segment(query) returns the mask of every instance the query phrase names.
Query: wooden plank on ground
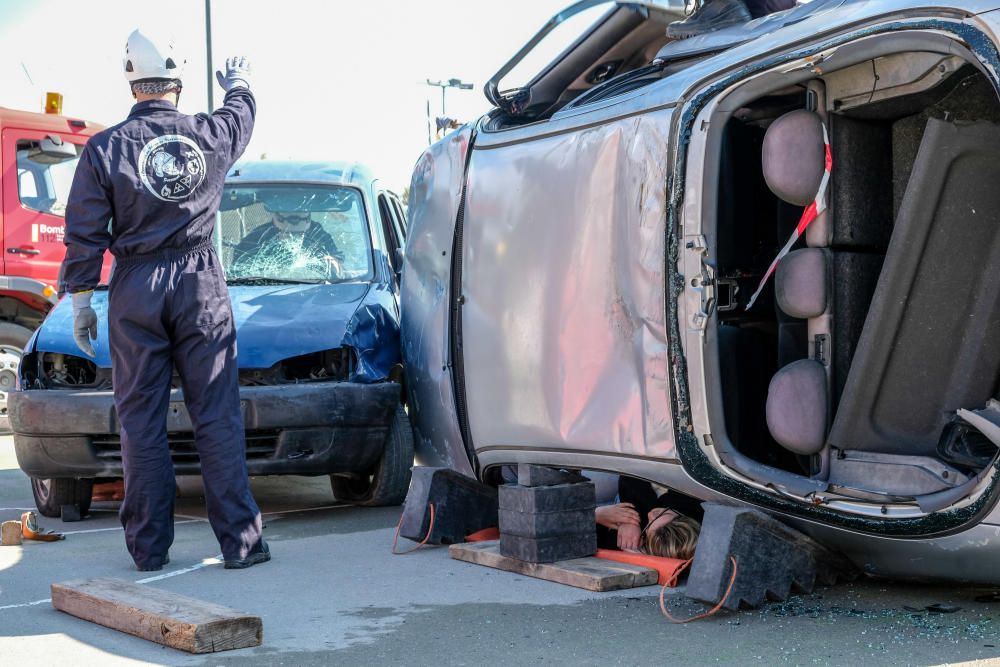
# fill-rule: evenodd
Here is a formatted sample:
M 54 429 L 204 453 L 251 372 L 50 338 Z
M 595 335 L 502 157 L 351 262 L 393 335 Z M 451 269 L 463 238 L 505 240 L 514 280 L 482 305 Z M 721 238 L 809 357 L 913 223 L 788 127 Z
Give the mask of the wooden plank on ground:
M 57 609 L 86 620 L 154 642 L 193 653 L 205 653 L 256 646 L 262 643 L 262 619 L 226 607 L 155 588 L 113 578 L 95 578 L 51 584 L 52 605 Z
M 597 592 L 626 589 L 657 584 L 658 574 L 655 570 L 640 566 L 588 557 L 545 564 L 535 564 L 501 555 L 498 541 L 483 542 L 454 544 L 449 547 L 449 555 L 455 559 L 551 581 Z

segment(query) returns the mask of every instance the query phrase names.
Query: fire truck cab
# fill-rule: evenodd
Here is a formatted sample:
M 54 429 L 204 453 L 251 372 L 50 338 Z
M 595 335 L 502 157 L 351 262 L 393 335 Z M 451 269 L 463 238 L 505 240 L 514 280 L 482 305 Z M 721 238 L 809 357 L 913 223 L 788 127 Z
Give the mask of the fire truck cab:
M 64 254 L 65 210 L 70 188 L 81 151 L 88 138 L 103 128 L 95 123 L 50 113 L 37 113 L 0 108 L 0 241 L 3 249 L 0 255 L 0 429 L 8 429 L 7 394 L 13 390 L 19 362 L 25 345 L 57 300 L 59 270 Z M 110 268 L 105 265 L 105 277 Z

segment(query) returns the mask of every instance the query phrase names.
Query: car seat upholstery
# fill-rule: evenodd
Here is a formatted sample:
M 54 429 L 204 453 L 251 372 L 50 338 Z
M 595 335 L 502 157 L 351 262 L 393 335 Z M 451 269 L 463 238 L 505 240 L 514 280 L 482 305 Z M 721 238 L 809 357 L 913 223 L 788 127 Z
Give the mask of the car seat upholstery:
M 820 452 L 825 444 L 828 414 L 828 397 L 827 374 L 822 364 L 812 359 L 804 359 L 792 363 L 780 370 L 771 380 L 766 408 L 766 417 L 769 430 L 776 441 L 787 449 L 797 454 L 810 455 Z
M 901 205 L 870 312 L 864 326 L 829 440 L 837 450 L 863 450 L 887 455 L 934 456 L 941 433 L 958 408 L 978 409 L 997 393 L 1000 376 L 1000 292 L 996 288 L 996 278 L 1000 273 L 1000 227 L 997 223 L 1000 195 L 996 183 L 1000 176 L 1000 126 L 989 122 L 953 123 L 932 119 L 927 124 Z
M 821 118 L 814 112 L 802 109 L 787 113 L 773 122 L 765 135 L 762 148 L 762 164 L 765 180 L 774 194 L 788 203 L 805 207 L 812 203 L 820 186 L 825 168 L 825 144 Z
M 792 252 L 779 264 L 775 278 L 776 301 L 783 312 L 795 318 L 809 319 L 819 317 L 827 312 L 829 304 L 829 274 L 830 254 L 828 250 L 817 248 L 807 248 Z
M 832 257 L 829 250 L 822 248 L 806 248 L 791 252 L 778 265 L 775 277 L 775 294 L 779 315 L 807 320 L 808 358 L 797 360 L 782 367 L 770 382 L 766 407 L 767 424 L 772 436 L 780 445 L 797 454 L 812 455 L 823 450 L 830 409 L 830 369 L 828 351 L 832 333 L 831 298 L 830 294 Z M 814 201 L 825 173 L 825 139 L 822 119 L 814 112 L 802 109 L 787 113 L 773 122 L 765 135 L 762 148 L 762 165 L 765 181 L 774 194 L 787 203 L 806 207 Z

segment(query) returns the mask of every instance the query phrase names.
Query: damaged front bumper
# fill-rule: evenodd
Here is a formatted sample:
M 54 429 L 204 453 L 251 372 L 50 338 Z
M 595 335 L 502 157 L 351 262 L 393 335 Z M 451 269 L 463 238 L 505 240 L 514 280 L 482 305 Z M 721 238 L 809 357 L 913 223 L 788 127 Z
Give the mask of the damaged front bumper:
M 250 475 L 296 474 L 301 475 L 360 472 L 370 469 L 381 457 L 392 416 L 400 400 L 400 385 L 390 382 L 372 384 L 321 382 L 284 385 L 239 388 L 247 440 L 247 464 Z M 17 460 L 22 470 L 33 478 L 66 478 L 121 477 L 122 471 L 119 424 L 111 391 L 30 390 L 11 393 L 9 403 Z M 172 390 L 167 419 L 168 441 L 176 474 L 200 474 L 200 465 L 193 438 L 191 422 L 180 390 Z

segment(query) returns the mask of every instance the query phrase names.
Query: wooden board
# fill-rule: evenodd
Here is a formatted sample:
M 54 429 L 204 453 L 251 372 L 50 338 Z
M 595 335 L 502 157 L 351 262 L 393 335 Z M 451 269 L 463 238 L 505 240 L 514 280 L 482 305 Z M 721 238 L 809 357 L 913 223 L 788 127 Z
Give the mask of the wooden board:
M 588 557 L 545 564 L 535 564 L 501 555 L 498 541 L 455 544 L 448 547 L 451 558 L 598 592 L 626 589 L 657 584 L 658 572 L 645 567 Z
M 22 544 L 22 527 L 20 521 L 5 521 L 0 526 L 0 545 L 7 546 L 13 546 Z
M 226 607 L 155 588 L 113 578 L 96 578 L 51 584 L 52 605 L 57 609 L 86 620 L 154 642 L 193 653 L 205 653 L 256 646 L 262 644 L 262 622 L 260 617 L 250 616 Z

